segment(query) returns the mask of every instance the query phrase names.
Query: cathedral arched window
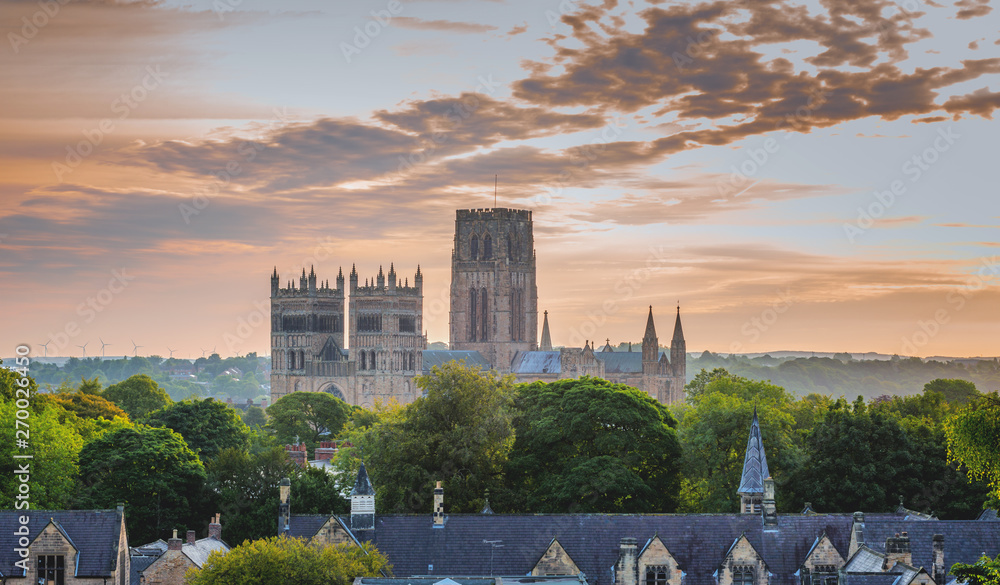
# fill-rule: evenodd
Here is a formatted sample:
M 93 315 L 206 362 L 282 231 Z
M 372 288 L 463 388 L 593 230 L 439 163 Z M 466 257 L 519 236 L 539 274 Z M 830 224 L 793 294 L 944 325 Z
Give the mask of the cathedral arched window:
M 472 260 L 477 260 L 479 252 L 479 239 L 477 235 L 473 235 L 471 239 L 470 246 L 470 255 Z
M 366 370 L 366 365 L 367 361 L 366 357 L 366 352 L 362 351 L 359 355 L 360 360 L 359 369 L 362 370 Z
M 375 352 L 373 350 L 369 352 L 369 370 L 373 370 L 377 369 L 376 358 Z
M 492 239 L 490 235 L 486 234 L 483 240 L 483 259 L 488 260 L 492 259 Z
M 477 341 L 477 328 L 479 316 L 477 311 L 478 305 L 478 295 L 476 289 L 470 289 L 470 299 L 469 316 L 468 320 L 470 325 L 469 340 L 473 342 Z
M 752 567 L 746 566 L 733 567 L 733 576 L 732 585 L 754 585 L 754 571 Z
M 488 313 L 487 292 L 487 288 L 482 288 L 481 291 L 480 311 L 481 315 L 481 327 L 480 332 L 481 341 L 488 341 Z

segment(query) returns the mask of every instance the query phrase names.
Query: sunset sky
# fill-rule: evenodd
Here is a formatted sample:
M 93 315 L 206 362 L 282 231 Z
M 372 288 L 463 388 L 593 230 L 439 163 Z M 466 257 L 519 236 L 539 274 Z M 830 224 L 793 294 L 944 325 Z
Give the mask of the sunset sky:
M 195 357 L 214 347 L 221 354 L 268 353 L 269 274 L 276 265 L 284 282 L 311 265 L 330 282 L 356 264 L 363 281 L 391 263 L 411 281 L 418 263 L 425 275 L 424 322 L 430 341 L 447 341 L 450 258 L 456 208 L 492 207 L 497 174 L 499 206 L 533 210 L 540 312 L 548 309 L 554 345 L 582 345 L 584 340 L 639 341 L 652 304 L 662 344 L 669 342 L 675 304 L 680 301 L 689 351 L 748 352 L 803 350 L 966 356 L 1000 356 L 1000 160 L 1000 13 L 986 0 L 876 0 L 667 2 L 499 1 L 241 1 L 135 2 L 45 0 L 0 2 L 0 105 L 0 356 L 24 342 L 52 355 L 99 355 L 102 338 L 110 355 L 138 353 Z

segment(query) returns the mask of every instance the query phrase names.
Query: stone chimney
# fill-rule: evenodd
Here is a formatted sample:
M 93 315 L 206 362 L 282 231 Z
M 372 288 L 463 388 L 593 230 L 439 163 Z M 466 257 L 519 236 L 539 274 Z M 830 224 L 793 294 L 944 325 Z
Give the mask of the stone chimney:
M 283 535 L 289 530 L 290 518 L 290 482 L 289 478 L 283 478 L 279 484 L 279 500 L 278 523 L 278 534 Z
M 932 545 L 933 563 L 932 576 L 937 585 L 944 585 L 947 572 L 944 555 L 944 536 L 940 534 L 935 534 L 932 539 Z
M 623 537 L 620 541 L 620 549 L 619 558 L 615 568 L 615 585 L 637 585 L 637 538 Z
M 444 503 L 443 505 L 444 492 L 441 481 L 437 481 L 433 494 L 433 523 L 434 527 L 443 527 L 444 523 Z
M 911 566 L 912 562 L 910 540 L 906 531 L 894 535 L 894 536 L 887 538 L 885 550 L 886 552 L 885 570 L 889 570 L 896 564 L 901 562 Z
M 290 445 L 285 445 L 286 453 L 291 460 L 297 464 L 303 469 L 307 467 L 307 447 L 303 442 L 298 444 Z
M 333 441 L 323 441 L 314 451 L 314 456 L 316 460 L 330 460 L 337 451 L 337 443 Z
M 777 520 L 775 498 L 774 480 L 770 476 L 764 479 L 763 484 L 764 491 L 762 503 L 762 514 L 764 527 L 777 527 Z
M 182 551 L 182 540 L 177 537 L 177 531 L 175 528 L 173 531 L 173 535 L 168 541 L 168 550 L 175 551 Z
M 220 523 L 221 514 L 217 513 L 210 523 L 209 526 L 209 538 L 212 538 L 221 541 L 221 521 Z
M 188 530 L 186 534 L 186 540 L 187 544 L 195 544 L 196 540 L 196 534 L 195 530 Z

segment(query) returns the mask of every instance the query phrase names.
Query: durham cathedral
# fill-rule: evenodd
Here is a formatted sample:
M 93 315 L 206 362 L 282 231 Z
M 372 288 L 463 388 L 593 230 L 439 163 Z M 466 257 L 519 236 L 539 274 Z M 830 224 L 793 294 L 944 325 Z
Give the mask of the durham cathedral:
M 387 273 L 380 267 L 377 277 L 360 280 L 355 266 L 346 279 L 341 269 L 331 287 L 329 280 L 320 281 L 313 270 L 282 286 L 276 268 L 271 277 L 271 402 L 294 391 L 329 392 L 351 404 L 371 407 L 375 401 L 409 403 L 421 394 L 413 378 L 430 372 L 431 368 L 456 359 L 470 366 L 514 374 L 518 382 L 547 381 L 589 375 L 636 387 L 666 404 L 683 400 L 686 380 L 686 350 L 678 307 L 669 353 L 660 351 L 651 306 L 647 317 L 641 351 L 614 351 L 609 343 L 600 348 L 588 340 L 582 348 L 552 348 L 546 311 L 539 341 L 535 251 L 531 210 L 495 208 L 457 210 L 452 259 L 449 350 L 427 350 L 427 339 L 422 329 L 423 276 L 418 265 L 412 279 L 399 275 L 391 263 Z

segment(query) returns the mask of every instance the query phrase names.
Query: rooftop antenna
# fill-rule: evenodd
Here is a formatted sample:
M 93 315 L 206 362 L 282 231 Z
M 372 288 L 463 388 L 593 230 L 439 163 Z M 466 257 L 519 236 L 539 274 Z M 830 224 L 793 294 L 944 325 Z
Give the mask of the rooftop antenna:
M 82 345 L 77 345 L 77 347 L 80 347 L 83 351 L 83 356 L 82 356 L 85 360 L 86 356 L 86 347 L 89 343 L 89 341 Z
M 47 347 L 51 342 L 51 340 L 43 344 L 39 344 L 43 349 L 43 357 L 47 357 Z
M 106 344 L 101 337 L 99 340 L 101 343 L 101 353 L 102 361 L 105 357 L 105 347 L 110 345 L 112 344 Z
M 485 540 L 484 538 L 483 543 L 491 546 L 490 569 L 490 576 L 494 575 L 493 574 L 493 558 L 495 549 L 503 547 L 502 540 Z
M 498 179 L 498 175 L 495 175 L 495 192 L 494 209 L 496 209 L 497 205 L 497 191 Z

